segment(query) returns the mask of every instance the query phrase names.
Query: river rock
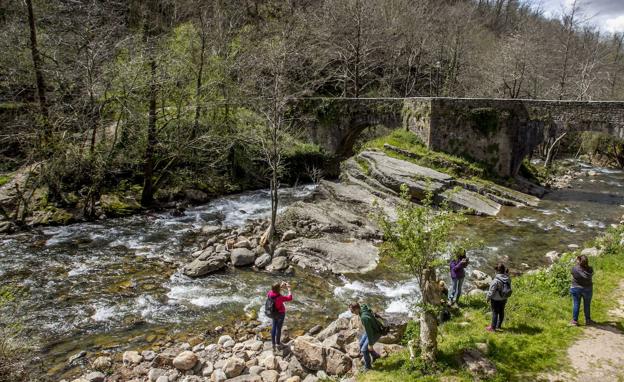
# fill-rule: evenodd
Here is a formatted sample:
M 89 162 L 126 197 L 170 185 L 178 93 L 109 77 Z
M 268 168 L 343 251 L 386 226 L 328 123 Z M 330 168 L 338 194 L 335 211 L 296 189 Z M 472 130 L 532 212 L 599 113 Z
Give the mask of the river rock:
M 314 375 L 310 374 L 304 378 L 303 382 L 318 382 L 319 380 L 319 378 Z
M 190 277 L 200 277 L 217 271 L 225 267 L 227 261 L 227 257 L 221 253 L 212 253 L 209 257 L 204 260 L 200 260 L 199 258 L 194 260 L 183 268 L 182 272 L 186 275 Z
M 188 189 L 184 191 L 185 199 L 186 199 L 192 203 L 204 203 L 208 201 L 209 197 L 206 193 L 200 190 L 194 189 Z
M 232 265 L 239 267 L 244 266 L 253 265 L 255 258 L 255 254 L 251 250 L 244 248 L 236 248 L 232 250 L 230 258 Z
M 242 373 L 245 368 L 245 362 L 242 358 L 232 357 L 228 359 L 223 367 L 223 371 L 228 378 L 232 378 L 237 377 Z
M 148 380 L 151 382 L 156 382 L 159 377 L 164 375 L 166 374 L 166 370 L 158 368 L 151 368 L 148 373 Z
M 289 361 L 288 369 L 291 374 L 303 377 L 307 374 L 306 371 L 296 357 L 291 357 Z
M 261 372 L 265 370 L 262 366 L 258 366 L 257 365 L 249 367 L 249 374 L 252 375 L 260 375 Z
M 136 351 L 127 351 L 123 353 L 122 357 L 122 361 L 124 365 L 136 365 L 140 363 L 143 359 L 143 357 Z
M 141 356 L 142 356 L 144 361 L 151 361 L 156 357 L 156 353 L 154 351 L 148 350 L 146 350 L 141 352 Z
M 324 370 L 331 375 L 343 375 L 350 371 L 352 366 L 351 358 L 342 352 L 336 349 L 332 348 L 325 348 L 325 362 L 326 362 Z
M 240 238 L 240 240 L 235 243 L 233 247 L 234 248 L 240 248 L 251 249 L 252 247 L 251 243 L 248 239 L 244 238 Z
M 265 370 L 260 373 L 263 382 L 278 382 L 280 374 L 275 370 Z
M 474 284 L 476 288 L 480 289 L 485 290 L 489 289 L 492 279 L 490 276 L 488 276 L 484 279 L 473 280 L 473 284 Z
M 211 236 L 220 233 L 222 229 L 222 227 L 218 225 L 206 225 L 201 228 L 202 235 L 203 234 L 209 236 Z
M 210 381 L 213 382 L 222 382 L 228 379 L 228 378 L 224 372 L 224 371 L 220 369 L 215 369 L 210 378 Z
M 282 236 L 281 241 L 283 242 L 291 240 L 295 238 L 296 238 L 297 234 L 296 231 L 292 230 L 287 230 Z
M 222 335 L 224 336 L 220 336 L 217 342 L 219 344 L 217 345 L 222 345 L 228 341 L 231 341 L 232 339 L 232 337 L 228 335 Z M 216 329 L 215 330 L 216 332 Z
M 331 323 L 316 336 L 319 341 L 323 341 L 329 337 L 342 331 L 347 330 L 351 328 L 351 322 L 348 318 L 344 317 L 340 317 Z
M 283 247 L 280 247 L 276 249 L 274 253 L 274 257 L 288 257 L 288 249 Z
M 155 381 L 158 382 L 170 382 L 170 380 L 168 376 L 166 375 L 165 375 L 158 377 L 159 378 Z
M 92 372 L 85 375 L 83 378 L 84 379 L 89 382 L 104 382 L 105 380 L 105 376 L 103 373 L 96 371 L 97 372 Z
M 70 365 L 76 362 L 77 360 L 86 356 L 86 351 L 81 351 L 69 357 L 68 362 L 69 366 Z
M 283 271 L 287 269 L 288 267 L 288 261 L 286 257 L 277 257 L 272 260 L 271 264 L 267 269 L 267 270 L 272 271 Z
M 559 252 L 555 251 L 548 251 L 550 252 L 546 253 L 545 258 L 546 258 L 552 263 L 554 263 L 559 260 L 560 256 Z
M 313 337 L 305 336 L 300 336 L 294 340 L 293 348 L 292 350 L 294 355 L 303 366 L 311 370 L 319 370 L 323 369 L 325 361 L 324 358 L 324 349 L 321 343 Z
M 479 351 L 475 349 L 469 349 L 463 352 L 462 359 L 463 363 L 464 363 L 469 371 L 474 375 L 478 376 L 482 376 L 490 378 L 494 377 L 497 371 L 495 365 L 490 361 Z
M 264 366 L 263 367 L 268 370 L 274 370 L 278 369 L 278 361 L 276 357 L 271 355 L 261 360 L 260 366 Z
M 593 257 L 600 256 L 601 252 L 598 248 L 594 247 L 589 247 L 591 248 L 586 248 L 581 251 L 581 255 L 584 255 L 589 257 Z
M 173 359 L 173 365 L 176 369 L 184 371 L 192 369 L 195 365 L 197 363 L 198 359 L 197 355 L 191 351 L 184 351 Z
M 256 258 L 254 264 L 257 268 L 262 269 L 271 264 L 272 259 L 270 255 L 267 253 L 265 253 Z
M 109 357 L 104 356 L 100 356 L 95 359 L 92 364 L 93 369 L 97 370 L 98 371 L 104 371 L 110 368 L 112 364 L 112 359 Z
M 468 292 L 468 296 L 481 297 L 485 296 L 486 292 L 484 290 L 478 289 L 473 289 Z

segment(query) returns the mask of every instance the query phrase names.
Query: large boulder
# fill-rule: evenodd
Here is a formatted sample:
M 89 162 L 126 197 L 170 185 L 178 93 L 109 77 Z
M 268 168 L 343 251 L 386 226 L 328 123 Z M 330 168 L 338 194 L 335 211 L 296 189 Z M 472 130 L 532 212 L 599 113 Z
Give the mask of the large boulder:
M 351 358 L 344 353 L 336 349 L 332 348 L 325 348 L 325 363 L 326 361 L 324 371 L 331 375 L 343 375 L 350 371 L 352 366 L 352 362 Z
M 270 254 L 266 253 L 265 253 L 256 258 L 254 264 L 257 268 L 261 269 L 266 267 L 270 264 L 272 259 Z
M 273 271 L 283 271 L 287 269 L 288 267 L 288 261 L 286 257 L 274 257 L 272 261 L 270 266 L 266 268 L 268 269 L 266 270 Z
M 135 365 L 140 363 L 143 359 L 143 357 L 136 351 L 127 351 L 123 353 L 122 357 L 122 361 L 124 365 Z
M 308 336 L 301 336 L 294 340 L 292 352 L 302 366 L 310 370 L 319 371 L 324 371 L 332 375 L 342 375 L 346 373 L 351 369 L 352 363 L 351 358 L 344 353 L 337 349 L 326 347 L 315 338 Z
M 232 250 L 230 258 L 232 265 L 239 267 L 242 266 L 248 266 L 253 264 L 255 260 L 255 253 L 250 250 L 246 248 L 236 248 Z
M 227 257 L 221 253 L 213 253 L 204 259 L 197 258 L 190 263 L 185 266 L 182 270 L 183 274 L 184 274 L 190 277 L 199 277 L 218 271 L 225 267 L 227 261 Z
M 232 378 L 240 376 L 246 366 L 244 360 L 237 357 L 233 357 L 228 359 L 223 367 L 223 371 L 228 378 Z
M 305 336 L 300 336 L 294 340 L 292 351 L 295 356 L 302 365 L 308 369 L 317 371 L 323 369 L 325 365 L 324 352 L 324 348 L 320 342 L 313 337 Z

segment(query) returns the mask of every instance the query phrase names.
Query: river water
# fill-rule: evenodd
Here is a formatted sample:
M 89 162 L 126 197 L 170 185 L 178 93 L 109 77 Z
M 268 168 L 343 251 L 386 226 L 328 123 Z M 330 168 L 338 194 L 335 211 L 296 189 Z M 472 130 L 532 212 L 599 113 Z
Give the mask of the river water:
M 270 275 L 246 269 L 221 273 L 198 279 L 190 279 L 178 273 L 176 264 L 193 252 L 196 232 L 205 224 L 242 225 L 246 220 L 267 216 L 270 203 L 267 191 L 258 191 L 217 199 L 208 204 L 187 210 L 182 217 L 173 217 L 167 213 L 146 215 L 59 227 L 49 227 L 18 234 L 0 237 L 0 284 L 17 284 L 23 294 L 18 308 L 23 326 L 42 346 L 41 358 L 44 370 L 51 376 L 62 375 L 69 356 L 83 350 L 98 352 L 128 348 L 143 348 L 162 338 L 201 334 L 213 328 L 259 312 L 259 320 L 266 321 L 260 309 L 267 289 L 274 280 Z M 471 217 L 458 233 L 482 240 L 484 247 L 470 251 L 471 263 L 469 269 L 480 269 L 490 273 L 492 264 L 503 259 L 514 269 L 520 270 L 545 264 L 544 254 L 551 250 L 563 251 L 571 244 L 580 245 L 598 235 L 624 213 L 624 172 L 576 164 L 585 171 L 594 170 L 598 175 L 581 177 L 573 182 L 571 189 L 558 190 L 548 194 L 537 208 L 504 208 L 497 218 Z M 388 312 L 407 312 L 419 296 L 415 279 L 382 266 L 367 275 L 329 277 L 301 271 L 284 278 L 294 285 L 295 301 L 290 305 L 288 324 L 293 329 L 306 329 L 317 323 L 324 323 L 345 311 L 349 299 L 360 298 Z M 283 206 L 308 197 L 313 191 L 313 186 L 281 190 Z

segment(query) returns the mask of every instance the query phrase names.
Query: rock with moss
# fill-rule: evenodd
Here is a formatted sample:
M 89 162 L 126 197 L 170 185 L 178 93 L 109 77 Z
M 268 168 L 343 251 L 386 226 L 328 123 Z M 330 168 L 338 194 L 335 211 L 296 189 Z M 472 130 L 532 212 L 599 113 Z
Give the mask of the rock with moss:
M 137 200 L 132 197 L 128 196 L 122 196 L 115 194 L 103 194 L 100 198 L 100 202 L 102 210 L 110 217 L 122 216 L 126 216 L 134 213 L 141 209 L 141 206 Z

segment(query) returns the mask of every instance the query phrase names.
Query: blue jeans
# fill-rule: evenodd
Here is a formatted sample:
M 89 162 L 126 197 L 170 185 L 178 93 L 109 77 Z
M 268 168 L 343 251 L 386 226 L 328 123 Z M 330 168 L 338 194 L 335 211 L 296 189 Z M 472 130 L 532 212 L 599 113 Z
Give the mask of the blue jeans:
M 360 350 L 363 355 L 363 359 L 364 363 L 366 369 L 370 369 L 372 364 L 371 355 L 375 358 L 374 359 L 381 357 L 378 353 L 373 350 L 369 352 L 368 346 L 369 348 L 369 341 L 366 333 L 364 333 L 361 338 L 359 342 Z
M 271 338 L 273 346 L 282 344 L 281 343 L 281 334 L 283 325 L 285 318 L 285 313 L 279 313 L 277 317 L 273 319 L 272 320 Z
M 580 306 L 581 297 L 583 300 L 583 306 L 584 310 L 585 322 L 587 323 L 591 321 L 590 308 L 592 296 L 593 293 L 592 288 L 573 287 L 570 290 L 573 300 L 573 320 L 578 321 Z
M 462 293 L 462 288 L 464 280 L 464 278 L 458 278 L 456 279 L 452 279 L 452 288 L 449 295 L 449 303 L 458 302 L 460 297 Z

